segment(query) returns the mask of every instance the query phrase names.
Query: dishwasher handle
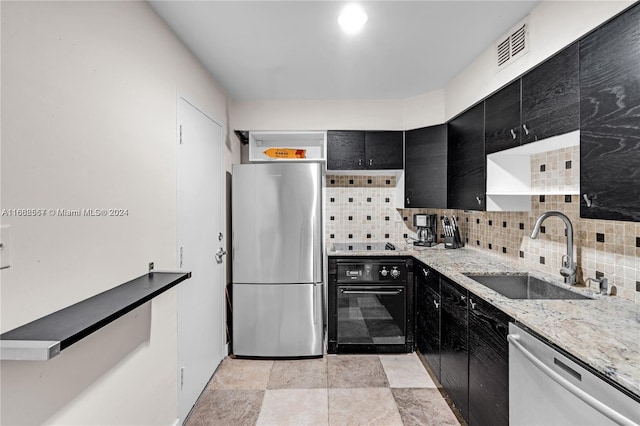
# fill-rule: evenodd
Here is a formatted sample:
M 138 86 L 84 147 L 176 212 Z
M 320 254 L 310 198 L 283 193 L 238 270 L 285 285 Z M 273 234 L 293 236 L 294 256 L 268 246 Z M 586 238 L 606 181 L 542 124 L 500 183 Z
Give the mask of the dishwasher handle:
M 531 363 L 557 383 L 596 410 L 613 421 L 621 425 L 630 426 L 637 426 L 637 423 L 629 419 L 601 402 L 570 382 L 554 371 L 530 352 L 520 343 L 518 334 L 508 334 L 507 339 L 511 345 L 525 356 Z

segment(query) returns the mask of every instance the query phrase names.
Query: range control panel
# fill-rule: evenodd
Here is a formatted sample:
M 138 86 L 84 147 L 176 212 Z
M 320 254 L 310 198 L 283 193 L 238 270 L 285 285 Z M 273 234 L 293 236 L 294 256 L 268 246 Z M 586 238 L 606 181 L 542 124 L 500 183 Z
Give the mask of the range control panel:
M 342 283 L 347 282 L 364 282 L 371 283 L 389 281 L 393 282 L 398 281 L 407 281 L 407 267 L 405 263 L 401 262 L 381 262 L 372 263 L 342 263 L 337 265 L 337 281 Z

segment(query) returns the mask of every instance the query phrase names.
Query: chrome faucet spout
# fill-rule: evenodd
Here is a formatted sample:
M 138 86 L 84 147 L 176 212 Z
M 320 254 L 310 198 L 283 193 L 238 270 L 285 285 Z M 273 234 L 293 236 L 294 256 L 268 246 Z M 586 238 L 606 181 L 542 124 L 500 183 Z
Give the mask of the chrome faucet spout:
M 563 258 L 563 264 L 560 273 L 564 278 L 565 283 L 573 285 L 576 283 L 576 265 L 573 258 L 573 226 L 569 218 L 564 213 L 557 211 L 549 211 L 542 214 L 537 220 L 532 231 L 531 238 L 536 239 L 540 230 L 541 225 L 548 217 L 555 216 L 563 220 L 566 227 L 566 234 L 567 250 L 566 254 Z

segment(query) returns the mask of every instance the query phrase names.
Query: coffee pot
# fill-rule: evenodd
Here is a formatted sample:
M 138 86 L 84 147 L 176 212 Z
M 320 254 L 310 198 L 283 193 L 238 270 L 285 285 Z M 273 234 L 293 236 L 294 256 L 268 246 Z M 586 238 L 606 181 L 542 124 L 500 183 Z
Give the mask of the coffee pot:
M 437 214 L 414 214 L 413 219 L 413 224 L 417 229 L 417 240 L 413 242 L 415 246 L 431 247 L 437 245 Z

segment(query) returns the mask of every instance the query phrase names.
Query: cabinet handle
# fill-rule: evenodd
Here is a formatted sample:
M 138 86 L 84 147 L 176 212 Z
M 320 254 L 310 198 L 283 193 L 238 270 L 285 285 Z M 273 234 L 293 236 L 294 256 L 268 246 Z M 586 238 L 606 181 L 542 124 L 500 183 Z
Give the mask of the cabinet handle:
M 371 159 L 369 159 L 369 166 L 372 166 L 373 160 Z
M 516 139 L 517 136 L 516 135 L 513 129 L 510 129 L 511 135 L 512 133 L 512 138 L 515 139 Z
M 410 202 L 410 198 L 408 196 L 406 199 L 406 202 L 409 206 Z
M 591 208 L 593 205 L 593 201 L 596 197 L 595 195 L 591 195 L 586 193 L 583 194 L 583 199 L 584 199 L 588 208 Z
M 430 271 L 424 268 L 422 268 L 423 274 L 425 278 L 428 278 L 430 273 Z
M 463 296 L 460 296 L 461 301 L 466 301 L 466 296 L 462 295 Z
M 470 297 L 469 301 L 470 303 L 471 309 L 475 309 L 476 304 Z
M 362 159 L 358 159 L 358 166 L 362 166 Z
M 477 196 L 475 197 L 478 204 L 479 205 L 483 204 L 482 203 L 482 198 Z
M 435 300 L 433 300 L 433 302 L 435 306 L 436 309 L 440 308 L 439 307 L 439 303 Z
M 522 126 L 524 130 L 526 135 L 530 134 L 529 133 L 529 131 L 526 125 L 527 124 L 523 124 Z

